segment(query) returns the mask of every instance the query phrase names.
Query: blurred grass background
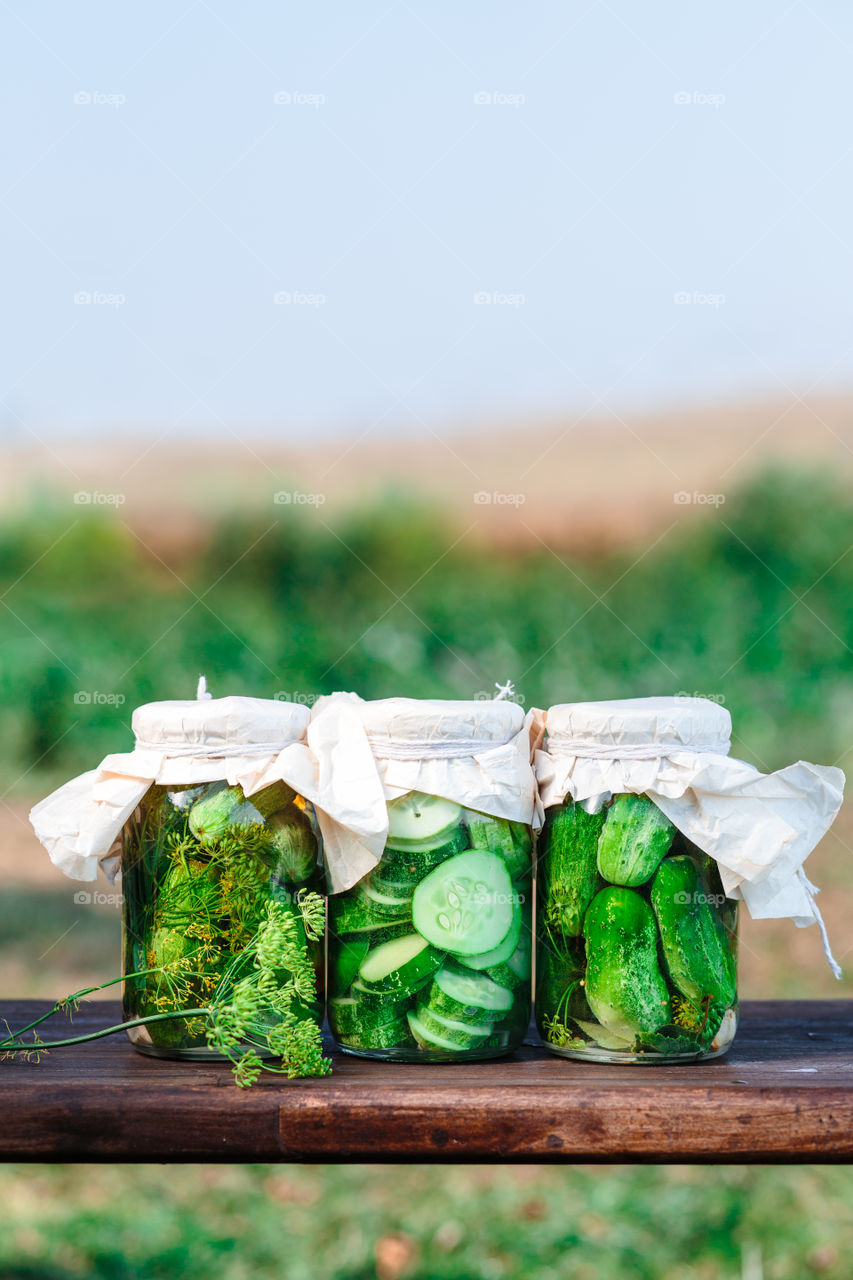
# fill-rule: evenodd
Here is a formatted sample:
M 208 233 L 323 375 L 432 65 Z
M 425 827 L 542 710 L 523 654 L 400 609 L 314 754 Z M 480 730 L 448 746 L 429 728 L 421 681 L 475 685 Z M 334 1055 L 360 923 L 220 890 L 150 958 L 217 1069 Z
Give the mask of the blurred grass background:
M 0 526 L 0 755 L 3 893 L 0 899 L 0 971 L 4 995 L 56 995 L 115 974 L 118 960 L 118 909 L 106 902 L 81 905 L 30 834 L 25 813 L 33 798 L 130 743 L 130 711 L 141 700 L 192 696 L 202 670 L 214 691 L 305 699 L 343 687 L 373 698 L 395 694 L 471 698 L 510 678 L 527 706 L 574 699 L 685 692 L 720 698 L 733 714 L 736 753 L 767 770 L 800 758 L 844 765 L 849 752 L 853 683 L 853 508 L 848 486 L 828 472 L 774 468 L 745 481 L 722 508 L 692 514 L 659 540 L 594 554 L 531 538 L 511 544 L 465 538 L 455 515 L 400 492 L 326 523 L 296 509 L 218 517 L 181 553 L 137 533 L 116 514 L 83 508 L 69 521 L 67 505 L 41 498 Z M 157 1169 L 6 1166 L 0 1173 L 0 1277 L 222 1276 L 455 1277 L 784 1277 L 849 1275 L 853 1264 L 850 1173 L 831 1169 L 387 1169 L 309 1168 Z M 853 831 L 845 813 L 809 863 L 846 979 L 841 985 L 829 977 L 815 929 L 745 921 L 741 992 L 748 996 L 834 996 L 852 992 L 850 850 Z

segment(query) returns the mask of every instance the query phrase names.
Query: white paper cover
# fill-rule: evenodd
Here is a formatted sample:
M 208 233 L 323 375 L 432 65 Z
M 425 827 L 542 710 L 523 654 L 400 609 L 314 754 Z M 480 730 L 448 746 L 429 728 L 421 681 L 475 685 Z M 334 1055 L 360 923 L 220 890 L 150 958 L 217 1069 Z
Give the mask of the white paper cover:
M 524 713 L 518 705 L 507 701 L 434 701 L 399 698 L 365 702 L 353 694 L 338 693 L 319 700 L 313 710 L 307 738 L 319 765 L 319 814 L 332 892 L 348 888 L 379 863 L 388 833 L 387 802 L 416 789 L 492 815 L 531 824 L 535 817 L 535 784 L 531 761 L 532 746 L 541 734 L 541 715 Z
M 798 762 L 768 775 L 729 755 L 731 720 L 727 710 L 710 699 L 675 697 L 557 705 L 546 713 L 547 738 L 534 759 L 541 801 L 546 809 L 569 796 L 592 810 L 618 792 L 646 793 L 682 833 L 717 861 L 726 895 L 743 900 L 754 918 L 790 917 L 801 927 L 820 919 L 802 869 L 803 862 L 834 821 L 843 799 L 844 774 L 838 768 Z
M 135 710 L 131 721 L 137 744 L 131 752 L 109 755 L 97 768 L 70 781 L 32 808 L 29 819 L 55 865 L 73 880 L 95 881 L 99 864 L 111 880 L 118 870 L 120 854 L 118 840 L 123 826 L 152 784 L 169 785 L 192 784 L 224 779 L 231 785 L 239 784 L 248 797 L 272 781 L 283 780 L 309 800 L 315 787 L 316 769 L 304 738 L 310 714 L 308 707 L 282 701 L 242 697 L 162 702 L 143 705 Z

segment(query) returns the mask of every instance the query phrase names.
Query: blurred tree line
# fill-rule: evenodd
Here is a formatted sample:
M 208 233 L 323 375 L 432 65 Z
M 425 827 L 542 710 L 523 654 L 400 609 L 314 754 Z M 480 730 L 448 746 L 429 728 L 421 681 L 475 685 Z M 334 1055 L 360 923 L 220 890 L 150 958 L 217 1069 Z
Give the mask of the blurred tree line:
M 229 517 L 211 526 L 205 548 L 168 567 L 150 555 L 114 515 L 86 509 L 76 518 L 43 502 L 0 528 L 0 770 L 4 785 L 36 790 L 130 746 L 130 713 L 140 701 L 192 697 L 201 671 L 214 692 L 311 699 L 314 694 L 352 688 L 363 696 L 473 697 L 510 678 L 525 704 L 683 692 L 718 697 L 733 713 L 736 752 L 766 768 L 801 757 L 843 763 L 853 717 L 853 501 L 831 475 L 771 471 L 743 486 L 724 506 L 680 522 L 653 548 L 585 559 L 534 543 L 508 554 L 457 536 L 445 518 L 397 497 L 324 528 L 301 508 L 285 507 L 271 529 L 268 517 Z

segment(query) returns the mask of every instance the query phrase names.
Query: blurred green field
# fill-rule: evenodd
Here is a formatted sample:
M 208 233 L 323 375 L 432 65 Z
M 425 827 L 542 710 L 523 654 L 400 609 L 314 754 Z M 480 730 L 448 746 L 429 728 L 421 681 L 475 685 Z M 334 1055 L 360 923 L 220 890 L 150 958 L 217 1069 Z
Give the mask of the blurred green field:
M 706 515 L 675 507 L 670 525 L 652 545 L 581 561 L 533 537 L 510 552 L 475 541 L 440 515 L 397 496 L 329 526 L 300 507 L 281 506 L 274 517 L 243 517 L 211 523 L 204 546 L 174 563 L 140 542 L 118 516 L 81 508 L 76 519 L 45 502 L 0 527 L 0 778 L 29 792 L 128 746 L 130 709 L 141 700 L 192 696 L 201 670 L 214 691 L 301 698 L 346 687 L 369 697 L 393 695 L 470 697 L 510 678 L 527 705 L 634 694 L 697 692 L 723 699 L 734 717 L 737 752 L 768 767 L 798 756 L 836 762 L 849 751 L 853 695 L 853 508 L 847 488 L 825 473 L 766 472 Z
M 377 1280 L 614 1280 L 627 1276 L 650 1280 L 801 1280 L 805 1277 L 847 1278 L 853 1261 L 849 1171 L 836 1169 L 545 1168 L 336 1167 L 85 1167 L 8 1168 L 0 1173 L 0 1277 L 53 1280 L 87 1277 L 109 1280 L 180 1276 L 187 1280 L 263 1278 Z
M 130 744 L 129 711 L 142 700 L 191 696 L 203 670 L 214 692 L 305 698 L 347 687 L 367 697 L 394 695 L 471 697 L 511 678 L 527 705 L 574 699 L 684 692 L 720 697 L 733 713 L 736 753 L 767 769 L 801 758 L 843 765 L 850 750 L 853 690 L 853 500 L 831 475 L 778 471 L 762 475 L 707 515 L 674 511 L 672 525 L 653 546 L 582 560 L 533 540 L 501 553 L 399 495 L 329 526 L 284 506 L 271 518 L 212 521 L 203 547 L 178 558 L 144 547 L 118 518 L 83 509 L 77 520 L 45 501 L 0 527 L 0 787 L 7 840 L 21 840 L 22 860 L 0 898 L 0 957 L 6 994 L 62 994 L 81 977 L 112 975 L 118 961 L 116 912 L 72 905 L 74 886 L 23 866 L 26 800 Z M 286 1276 L 434 1280 L 481 1277 L 692 1277 L 714 1280 L 849 1276 L 853 1270 L 853 1173 L 844 1169 L 275 1168 L 7 1167 L 0 1170 L 0 1279 Z M 781 924 L 746 924 L 742 964 L 747 994 L 843 995 L 825 969 L 816 932 Z M 846 815 L 810 862 L 840 958 L 850 950 L 852 832 Z

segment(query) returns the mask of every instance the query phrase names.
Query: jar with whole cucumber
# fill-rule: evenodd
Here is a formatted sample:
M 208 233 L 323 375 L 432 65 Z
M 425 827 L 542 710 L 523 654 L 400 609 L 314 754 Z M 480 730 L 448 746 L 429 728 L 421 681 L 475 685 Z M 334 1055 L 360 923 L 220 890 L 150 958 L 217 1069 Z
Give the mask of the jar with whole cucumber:
M 448 799 L 413 791 L 388 804 L 389 832 L 380 863 L 353 888 L 328 898 L 328 1019 L 337 1044 L 352 1054 L 401 1061 L 455 1061 L 498 1057 L 518 1047 L 527 1031 L 531 1010 L 532 911 L 532 832 L 523 824 L 467 809 Z
M 537 879 L 536 1018 L 542 1041 L 557 1055 L 603 1062 L 662 1063 L 716 1057 L 728 1049 L 737 1027 L 737 903 L 725 897 L 715 861 L 684 837 L 647 795 L 619 793 L 594 812 L 569 799 L 548 809 L 538 848 Z
M 124 959 L 123 1008 L 125 1020 L 176 1014 L 128 1031 L 137 1049 L 150 1055 L 183 1058 L 217 1057 L 206 1036 L 208 1021 L 201 1012 L 228 992 L 239 992 L 258 980 L 258 938 L 269 937 L 269 922 L 275 923 L 282 969 L 272 968 L 273 986 L 301 972 L 298 998 L 288 1006 L 287 1017 L 297 1039 L 301 1020 L 320 1024 L 323 1006 L 322 938 L 306 927 L 300 905 L 310 893 L 316 909 L 323 911 L 319 843 L 312 809 L 284 782 L 276 782 L 248 799 L 240 788 L 221 780 L 200 785 L 151 786 L 122 832 L 123 943 Z M 264 1057 L 278 1056 L 266 1042 L 265 1033 L 280 1021 L 275 990 L 254 1004 L 244 1039 Z

